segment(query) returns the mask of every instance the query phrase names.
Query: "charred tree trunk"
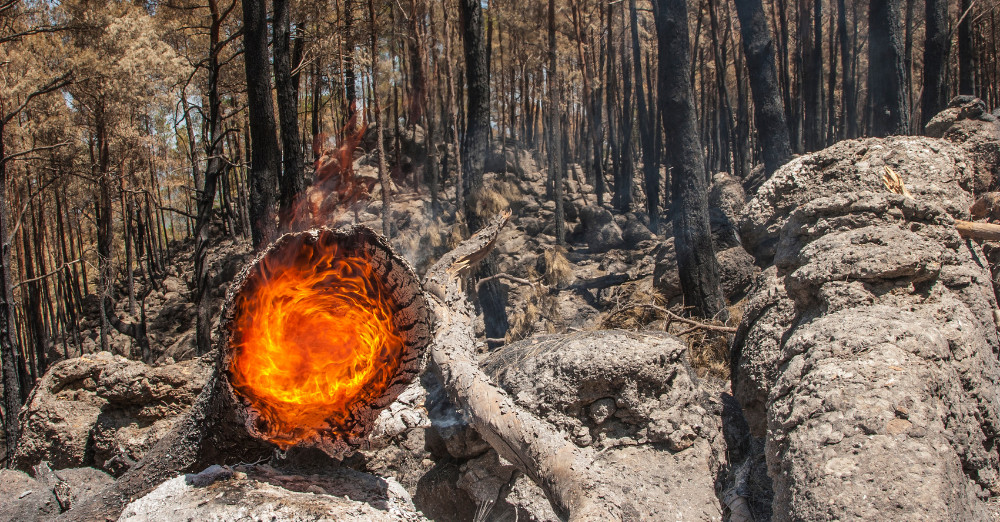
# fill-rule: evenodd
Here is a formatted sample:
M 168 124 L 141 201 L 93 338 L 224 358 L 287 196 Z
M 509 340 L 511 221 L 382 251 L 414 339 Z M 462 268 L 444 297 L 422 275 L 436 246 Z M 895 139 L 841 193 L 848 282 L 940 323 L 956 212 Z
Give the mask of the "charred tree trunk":
M 935 114 L 947 107 L 947 88 L 945 81 L 950 45 L 948 25 L 948 2 L 944 0 L 925 0 L 925 34 L 923 88 L 921 114 L 921 127 L 925 126 Z
M 391 237 L 391 225 L 390 221 L 391 209 L 390 180 L 385 158 L 384 131 L 384 124 L 381 114 L 381 104 L 379 100 L 377 89 L 377 64 L 378 60 L 376 16 L 374 0 L 369 0 L 368 4 L 370 20 L 370 54 L 372 58 L 371 83 L 373 111 L 377 134 L 378 172 L 382 196 L 382 232 L 386 237 Z M 399 134 L 398 127 L 396 131 L 397 139 Z M 397 166 L 399 162 L 397 158 Z
M 198 198 L 195 230 L 194 277 L 194 298 L 196 305 L 196 350 L 200 356 L 211 350 L 211 284 L 207 262 L 207 256 L 210 243 L 209 233 L 219 177 L 225 175 L 225 166 L 223 157 L 223 143 L 221 99 L 219 91 L 221 36 L 222 23 L 229 14 L 234 4 L 224 11 L 219 11 L 216 0 L 210 0 L 209 5 L 212 21 L 209 32 L 208 83 L 208 111 L 206 124 L 208 128 L 208 143 L 205 144 L 208 161 L 205 173 L 205 184 Z
M 274 234 L 274 224 L 277 180 L 280 173 L 280 157 L 273 108 L 269 65 L 265 0 L 244 0 L 242 4 L 244 16 L 244 55 L 247 86 L 249 123 L 252 142 L 250 174 L 250 200 L 249 211 L 254 248 L 262 248 Z
M 692 307 L 695 313 L 703 317 L 714 317 L 725 314 L 725 303 L 720 286 L 719 271 L 709 226 L 707 184 L 702 147 L 699 139 L 691 86 L 689 82 L 690 58 L 686 0 L 659 0 L 654 4 L 659 56 L 662 66 L 660 70 L 659 89 L 660 106 L 673 180 L 673 229 L 681 285 L 686 305 Z
M 21 365 L 22 355 L 19 347 L 15 340 L 14 307 L 10 267 L 11 260 L 10 251 L 11 247 L 8 227 L 7 178 L 7 158 L 5 149 L 6 137 L 4 132 L 9 119 L 5 117 L 0 123 L 0 293 L 0 349 L 0 373 L 3 389 L 3 428 L 5 433 L 7 450 L 6 459 L 10 461 L 18 444 L 20 433 L 18 416 L 22 403 L 26 384 L 21 381 L 18 369 Z
M 343 37 L 346 43 L 347 50 L 342 53 L 343 57 L 342 64 L 342 70 L 344 86 L 344 97 L 345 109 L 343 113 L 344 118 L 341 127 L 346 128 L 353 119 L 357 110 L 356 103 L 357 94 L 356 89 L 356 79 L 354 67 L 353 13 L 352 0 L 344 0 L 343 29 Z
M 274 55 L 273 62 L 282 149 L 283 167 L 280 179 L 279 216 L 284 226 L 291 219 L 292 207 L 296 197 L 304 190 L 303 157 L 299 128 L 298 111 L 298 74 L 293 75 L 292 71 L 295 65 L 292 60 L 289 0 L 275 0 L 272 31 L 274 44 Z M 301 49 L 301 40 L 296 40 L 297 52 Z
M 659 143 L 657 139 L 655 109 L 647 106 L 647 101 L 644 89 L 636 0 L 629 0 L 629 6 L 631 23 L 632 54 L 635 71 L 635 79 L 636 99 L 638 107 L 640 141 L 642 152 L 644 186 L 646 194 L 646 210 L 649 218 L 650 230 L 655 234 L 659 234 L 659 202 L 660 198 Z M 647 69 L 647 74 L 652 74 L 651 70 Z
M 559 75 L 557 69 L 557 57 L 555 23 L 555 0 L 548 0 L 548 37 L 549 49 L 548 53 L 549 67 L 547 78 L 549 83 L 549 124 L 550 128 L 549 137 L 549 168 L 552 175 L 554 186 L 555 212 L 554 221 L 557 244 L 561 245 L 565 243 L 565 226 L 563 188 L 564 167 L 560 125 L 560 110 Z
M 489 108 L 488 64 L 484 45 L 482 28 L 483 20 L 481 6 L 479 0 L 459 0 L 466 65 L 465 70 L 468 95 L 468 103 L 465 135 L 461 147 L 463 183 L 461 188 L 465 194 L 465 215 L 469 228 L 473 230 L 481 228 L 488 217 L 479 215 L 476 203 L 483 184 L 483 174 L 488 148 L 490 116 Z M 483 310 L 487 338 L 504 338 L 509 327 L 506 312 L 507 295 L 506 288 L 495 278 L 482 285 L 480 300 Z M 482 264 L 478 273 L 478 278 L 487 278 L 499 273 L 494 255 Z
M 754 120 L 760 142 L 765 178 L 769 178 L 771 174 L 791 158 L 791 147 L 777 75 L 774 64 L 774 50 L 771 35 L 763 9 L 761 0 L 736 0 L 736 6 L 747 63 L 754 106 Z
M 972 38 L 972 15 L 971 11 L 973 3 L 971 0 L 961 0 L 960 5 L 959 14 L 960 20 L 958 26 L 958 53 L 959 75 L 959 94 L 964 95 L 974 95 L 974 62 Z
M 908 108 L 905 95 L 905 78 L 901 22 L 900 17 L 900 0 L 871 0 L 869 8 L 869 25 L 870 29 L 869 50 L 869 78 L 871 130 L 874 136 L 900 135 L 908 132 Z
M 851 63 L 851 56 L 849 49 L 850 44 L 847 31 L 846 10 L 845 0 L 838 0 L 838 17 L 837 28 L 840 45 L 841 62 L 842 66 L 841 79 L 843 95 L 843 114 L 844 124 L 841 131 L 841 138 L 853 138 L 858 136 L 858 124 L 857 105 L 854 86 L 855 76 L 852 72 Z

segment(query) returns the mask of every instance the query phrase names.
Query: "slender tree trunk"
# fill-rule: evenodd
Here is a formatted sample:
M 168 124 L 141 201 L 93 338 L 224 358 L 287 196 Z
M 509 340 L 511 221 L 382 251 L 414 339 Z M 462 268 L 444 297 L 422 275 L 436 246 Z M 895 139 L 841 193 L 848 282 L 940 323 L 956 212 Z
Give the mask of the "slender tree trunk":
M 549 48 L 548 52 L 549 68 L 547 77 L 549 84 L 549 122 L 551 126 L 549 148 L 549 169 L 553 174 L 555 207 L 555 230 L 557 244 L 561 245 L 565 244 L 565 225 L 563 191 L 563 179 L 564 175 L 563 154 L 561 145 L 560 114 L 561 103 L 560 99 L 559 74 L 557 68 L 557 55 L 555 26 L 556 10 L 554 0 L 548 0 L 548 38 Z
M 196 305 L 196 348 L 199 355 L 207 354 L 212 349 L 211 334 L 212 319 L 211 308 L 211 290 L 213 285 L 210 280 L 207 259 L 208 249 L 211 243 L 209 233 L 219 177 L 225 175 L 222 123 L 221 98 L 218 85 L 221 66 L 219 62 L 221 31 L 223 21 L 228 12 L 220 12 L 217 6 L 217 0 L 209 0 L 210 11 L 212 18 L 209 35 L 208 82 L 208 141 L 205 145 L 208 159 L 205 175 L 205 185 L 198 200 L 195 233 L 194 278 L 194 298 Z
M 279 206 L 278 214 L 284 228 L 292 218 L 292 209 L 295 199 L 304 190 L 303 155 L 299 130 L 298 109 L 298 74 L 292 75 L 293 66 L 298 65 L 292 62 L 289 0 L 274 0 L 274 18 L 272 28 L 274 47 L 273 63 L 279 118 L 283 169 L 280 177 Z M 301 39 L 296 39 L 296 49 L 301 55 Z
M 959 16 L 961 17 L 958 28 L 958 42 L 959 84 L 959 94 L 966 95 L 974 95 L 974 60 L 972 40 L 972 15 L 971 10 L 972 4 L 972 0 L 961 0 L 960 5 Z
M 356 77 L 354 67 L 354 49 L 353 26 L 353 8 L 352 4 L 353 0 L 344 0 L 343 29 L 343 37 L 346 43 L 346 49 L 342 54 L 343 60 L 342 67 L 342 71 L 344 82 L 344 97 L 345 109 L 343 113 L 344 119 L 342 123 L 342 127 L 346 127 L 353 117 L 357 109 L 356 104 L 357 93 L 356 90 Z
M 838 0 L 838 19 L 837 28 L 840 47 L 842 69 L 841 78 L 843 97 L 843 114 L 844 122 L 841 133 L 841 138 L 853 138 L 858 136 L 858 125 L 857 102 L 855 96 L 854 77 L 851 66 L 852 62 L 849 48 L 850 44 L 847 31 L 846 10 L 845 0 Z
M 753 97 L 755 125 L 761 146 L 765 177 L 770 177 L 777 169 L 791 158 L 791 146 L 774 63 L 774 50 L 771 36 L 763 10 L 761 0 L 735 0 L 747 62 L 751 91 Z
M 925 0 L 925 18 L 926 22 L 925 33 L 923 86 L 921 117 L 921 127 L 926 126 L 932 117 L 947 106 L 947 88 L 945 81 L 950 44 L 948 25 L 948 0 Z
M 642 63 L 641 56 L 636 0 L 629 0 L 629 5 L 631 22 L 632 54 L 635 71 L 635 85 L 639 119 L 639 130 L 643 164 L 644 184 L 646 195 L 646 210 L 649 218 L 650 230 L 656 235 L 659 231 L 659 201 L 660 197 L 659 144 L 656 138 L 656 132 L 655 109 L 647 108 L 647 102 L 643 87 Z M 647 69 L 647 74 L 653 74 Z
M 244 54 L 247 85 L 249 123 L 252 142 L 252 155 L 250 173 L 250 202 L 249 209 L 253 244 L 256 249 L 266 245 L 274 234 L 275 225 L 274 221 L 277 183 L 280 169 L 280 159 L 273 108 L 269 67 L 265 0 L 244 0 L 242 4 L 244 16 Z
M 465 70 L 468 93 L 468 105 L 465 136 L 462 145 L 462 154 L 463 189 L 467 195 L 465 203 L 465 216 L 470 230 L 478 230 L 486 224 L 491 216 L 480 216 L 475 207 L 475 199 L 483 184 L 483 172 L 488 151 L 489 125 L 490 121 L 489 106 L 488 64 L 483 38 L 483 21 L 480 0 L 459 0 L 462 24 L 466 66 Z M 507 291 L 495 278 L 482 285 L 480 300 L 483 311 L 487 338 L 496 339 L 504 337 L 508 329 L 506 311 Z M 499 272 L 494 254 L 488 257 L 477 272 L 480 279 L 490 277 Z
M 95 203 L 95 213 L 97 221 L 97 245 L 99 280 L 99 292 L 101 312 L 101 327 L 100 338 L 102 351 L 111 351 L 109 336 L 110 332 L 110 325 L 107 320 L 106 302 L 112 297 L 112 267 L 111 263 L 112 243 L 112 223 L 111 176 L 109 162 L 109 154 L 103 110 L 98 108 L 97 123 L 98 176 L 99 193 L 98 199 Z
M 12 292 L 10 242 L 8 222 L 7 183 L 7 158 L 5 148 L 6 138 L 5 133 L 6 121 L 0 121 L 0 293 L 0 349 L 0 373 L 3 389 L 3 426 L 6 438 L 7 453 L 6 457 L 9 464 L 19 441 L 20 431 L 18 416 L 21 407 L 26 384 L 21 380 L 18 368 L 23 365 L 21 351 L 15 340 L 14 304 Z
M 621 55 L 623 87 L 622 92 L 623 103 L 619 120 L 621 141 L 620 158 L 620 172 L 616 180 L 616 208 L 621 213 L 626 213 L 631 210 L 634 179 L 634 165 L 632 156 L 633 146 L 633 127 L 634 123 L 632 73 L 631 68 L 632 64 L 630 55 L 626 50 L 625 25 L 626 17 L 622 3 L 620 57 Z
M 377 146 L 379 177 L 382 194 L 382 232 L 388 238 L 391 234 L 391 208 L 390 181 L 385 159 L 384 132 L 383 128 L 384 124 L 381 114 L 381 107 L 377 90 L 377 66 L 378 60 L 376 10 L 375 12 L 374 0 L 368 0 L 368 5 L 370 20 L 370 54 L 372 58 L 371 80 L 372 100 L 374 112 L 374 118 L 377 131 Z
M 690 60 L 686 0 L 658 0 L 654 5 L 660 62 L 659 96 L 669 162 L 673 172 L 673 228 L 681 286 L 686 304 L 702 317 L 725 316 L 725 303 L 720 286 L 719 271 L 710 232 L 704 157 L 699 139 L 691 85 L 689 80 Z
M 871 0 L 869 8 L 869 80 L 871 127 L 873 136 L 881 136 L 906 134 L 908 130 L 908 109 L 905 97 L 905 78 L 901 22 L 900 17 L 900 0 Z

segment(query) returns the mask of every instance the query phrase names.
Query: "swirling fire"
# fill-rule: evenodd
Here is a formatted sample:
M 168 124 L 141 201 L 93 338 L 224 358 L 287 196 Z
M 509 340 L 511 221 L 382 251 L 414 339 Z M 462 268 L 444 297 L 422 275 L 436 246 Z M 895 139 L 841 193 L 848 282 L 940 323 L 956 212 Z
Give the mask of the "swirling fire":
M 230 385 L 261 415 L 256 427 L 262 437 L 282 447 L 290 446 L 324 432 L 346 434 L 352 430 L 347 422 L 355 404 L 382 396 L 400 365 L 403 349 L 403 341 L 394 322 L 392 302 L 368 260 L 344 249 L 328 233 L 311 237 L 305 233 L 264 258 L 247 280 L 236 306 L 231 338 Z

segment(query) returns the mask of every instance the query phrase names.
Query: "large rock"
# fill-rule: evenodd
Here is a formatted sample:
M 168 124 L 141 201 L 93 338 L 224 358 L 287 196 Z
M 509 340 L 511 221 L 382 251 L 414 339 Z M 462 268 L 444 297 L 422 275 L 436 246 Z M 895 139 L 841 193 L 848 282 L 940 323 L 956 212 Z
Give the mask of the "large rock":
M 949 142 L 937 139 L 917 137 L 892 137 L 843 141 L 821 151 L 795 158 L 781 168 L 759 188 L 755 196 L 744 208 L 739 227 L 741 238 L 748 251 L 763 265 L 770 264 L 781 229 L 794 209 L 813 199 L 839 193 L 862 191 L 886 192 L 883 179 L 885 165 L 890 167 L 902 177 L 909 191 L 918 199 L 932 201 L 955 217 L 965 216 L 973 201 L 973 167 L 964 151 Z
M 760 257 L 775 263 L 757 279 L 733 345 L 733 388 L 754 434 L 766 435 L 766 459 L 774 490 L 773 512 L 775 520 L 856 519 L 926 520 L 984 520 L 990 515 L 982 494 L 1000 494 L 1000 461 L 997 451 L 1000 428 L 1000 343 L 997 333 L 997 306 L 981 250 L 957 236 L 953 218 L 966 216 L 973 178 L 962 153 L 946 142 L 924 138 L 888 138 L 846 142 L 797 159 L 780 169 L 749 204 L 744 225 L 744 241 Z M 914 198 L 893 194 L 880 185 L 883 163 L 900 173 Z
M 687 363 L 686 344 L 664 332 L 636 332 L 615 330 L 539 336 L 506 346 L 490 355 L 483 363 L 484 370 L 521 406 L 567 433 L 575 444 L 600 450 L 594 465 L 631 519 L 657 519 L 666 514 L 679 520 L 712 520 L 721 518 L 721 507 L 714 488 L 715 477 L 721 465 L 721 404 L 701 383 Z M 611 485 L 621 484 L 621 491 Z
M 624 241 L 621 229 L 614 219 L 610 211 L 602 207 L 591 205 L 582 208 L 580 212 L 580 235 L 593 253 L 602 253 L 614 248 L 620 248 Z
M 22 414 L 22 436 L 14 461 L 15 467 L 28 469 L 42 461 L 48 461 L 56 468 L 94 466 L 115 474 L 122 473 L 172 427 L 175 418 L 189 407 L 202 388 L 209 374 L 209 366 L 198 359 L 155 368 L 103 352 L 58 362 L 38 382 Z
M 717 208 L 734 223 L 736 224 L 746 202 L 746 194 L 742 185 L 738 179 L 730 174 L 725 172 L 718 172 L 713 175 L 708 197 L 710 208 Z
M 356 521 L 418 521 L 426 519 L 417 512 L 408 493 L 396 481 L 346 469 L 338 469 L 324 474 L 306 475 L 285 474 L 262 465 L 234 472 L 222 469 L 203 480 L 208 473 L 180 476 L 165 482 L 151 492 L 126 507 L 119 520 L 133 522 L 191 520 L 224 522 L 234 520 L 265 520 L 271 522 L 305 522 L 319 520 Z
M 1000 124 L 996 115 L 987 112 L 985 103 L 980 99 L 966 95 L 956 97 L 950 102 L 948 107 L 933 117 L 925 127 L 924 132 L 928 137 L 943 138 L 956 144 L 966 151 L 974 165 L 975 175 L 975 189 L 977 193 L 996 189 L 1000 168 Z
M 61 513 L 59 504 L 52 489 L 39 482 L 20 471 L 8 469 L 0 469 L 0 519 L 5 520 L 30 522 L 51 519 Z
M 53 472 L 46 463 L 41 463 L 32 470 L 34 478 L 18 470 L 4 469 L 0 471 L 0 520 L 22 521 L 49 520 L 71 508 L 76 502 L 98 491 L 113 482 L 113 478 L 105 473 L 93 468 L 83 468 L 69 469 Z

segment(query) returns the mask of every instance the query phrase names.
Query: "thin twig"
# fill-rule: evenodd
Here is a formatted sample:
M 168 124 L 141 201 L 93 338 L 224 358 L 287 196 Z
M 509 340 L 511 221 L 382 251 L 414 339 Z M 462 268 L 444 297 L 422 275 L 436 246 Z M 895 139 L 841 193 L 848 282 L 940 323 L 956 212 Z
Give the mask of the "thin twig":
M 477 283 L 476 290 L 480 291 L 482 285 L 488 281 L 500 279 L 505 279 L 511 282 L 526 285 L 533 285 L 536 281 L 534 282 L 530 280 L 509 275 L 505 273 L 499 273 L 497 274 L 480 279 Z
M 12 291 L 17 289 L 22 286 L 30 283 L 39 281 L 57 274 L 69 266 L 82 261 L 82 257 L 77 259 L 69 262 L 65 262 L 59 267 L 43 275 L 22 281 L 12 287 Z
M 725 333 L 735 333 L 738 328 L 719 325 L 715 325 L 698 321 L 681 316 L 663 307 L 654 304 L 646 303 L 640 303 L 625 307 L 621 311 L 631 308 L 646 308 L 661 312 L 668 316 L 669 319 L 678 321 L 694 327 L 677 334 L 682 335 L 698 329 L 707 330 Z

